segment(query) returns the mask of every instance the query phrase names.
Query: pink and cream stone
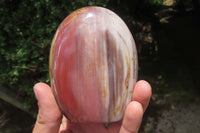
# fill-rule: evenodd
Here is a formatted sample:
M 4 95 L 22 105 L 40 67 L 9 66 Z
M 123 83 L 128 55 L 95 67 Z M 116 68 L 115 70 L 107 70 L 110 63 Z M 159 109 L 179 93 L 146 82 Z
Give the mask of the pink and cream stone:
M 70 120 L 74 122 L 100 122 L 104 123 L 117 121 L 122 119 L 126 107 L 132 98 L 133 88 L 137 79 L 137 54 L 134 40 L 128 28 L 121 18 L 111 11 L 101 7 L 86 7 L 78 10 L 69 15 L 60 25 L 57 30 L 53 39 L 50 54 L 49 68 L 52 88 L 53 88 L 55 97 L 60 108 L 64 115 Z

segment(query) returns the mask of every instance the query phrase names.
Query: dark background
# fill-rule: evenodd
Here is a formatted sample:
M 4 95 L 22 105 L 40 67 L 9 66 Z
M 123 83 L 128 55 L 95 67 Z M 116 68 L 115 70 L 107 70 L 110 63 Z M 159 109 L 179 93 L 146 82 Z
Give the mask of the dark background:
M 40 82 L 44 82 L 49 83 L 48 66 L 49 50 L 53 36 L 57 28 L 64 18 L 69 15 L 72 11 L 85 6 L 89 6 L 93 5 L 105 7 L 117 13 L 125 22 L 131 31 L 135 40 L 138 52 L 139 62 L 139 79 L 147 80 L 152 85 L 153 93 L 150 105 L 145 114 L 140 131 L 142 133 L 198 133 L 200 129 L 200 108 L 199 104 L 200 100 L 200 45 L 199 41 L 200 37 L 200 0 L 104 0 L 99 1 L 95 0 L 17 0 L 0 0 L 0 133 L 24 133 L 31 132 L 34 124 L 37 112 L 37 103 L 32 88 L 35 83 Z

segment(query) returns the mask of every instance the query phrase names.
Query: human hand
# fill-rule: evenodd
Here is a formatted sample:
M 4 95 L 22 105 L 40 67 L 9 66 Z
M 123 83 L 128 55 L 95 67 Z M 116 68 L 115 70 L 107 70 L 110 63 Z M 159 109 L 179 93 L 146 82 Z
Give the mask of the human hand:
M 112 123 L 109 127 L 106 127 L 105 124 L 101 123 L 73 123 L 69 121 L 64 117 L 60 111 L 53 94 L 51 89 L 47 84 L 43 83 L 38 83 L 34 86 L 34 90 L 38 103 L 39 109 L 36 122 L 33 131 L 33 133 L 137 133 L 139 129 L 142 119 L 144 112 L 146 109 L 149 103 L 151 95 L 151 86 L 145 81 L 138 81 L 135 86 L 133 94 L 133 99 L 128 105 L 126 109 L 124 117 L 122 121 Z

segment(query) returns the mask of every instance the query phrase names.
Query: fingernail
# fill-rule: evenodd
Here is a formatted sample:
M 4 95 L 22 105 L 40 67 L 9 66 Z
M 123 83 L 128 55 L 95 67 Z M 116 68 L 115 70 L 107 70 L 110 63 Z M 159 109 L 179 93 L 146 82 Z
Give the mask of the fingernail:
M 38 93 L 36 87 L 37 83 L 36 86 L 35 84 L 33 88 L 37 101 L 38 99 Z

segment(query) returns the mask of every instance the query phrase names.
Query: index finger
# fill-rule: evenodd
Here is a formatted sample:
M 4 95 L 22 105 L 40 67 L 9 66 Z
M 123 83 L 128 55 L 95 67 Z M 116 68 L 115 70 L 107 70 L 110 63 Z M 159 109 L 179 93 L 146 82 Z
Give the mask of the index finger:
M 136 101 L 140 103 L 140 105 L 141 103 L 144 111 L 145 111 L 148 106 L 152 93 L 152 90 L 150 85 L 147 81 L 141 80 L 137 82 L 134 88 L 133 95 L 133 101 Z
M 142 121 L 143 114 L 149 103 L 151 95 L 151 87 L 148 82 L 144 81 L 141 81 L 137 82 L 135 87 L 134 90 L 133 97 L 133 101 L 130 103 L 128 105 L 126 109 L 124 117 L 120 131 L 120 133 L 137 133 L 140 127 L 140 125 Z

